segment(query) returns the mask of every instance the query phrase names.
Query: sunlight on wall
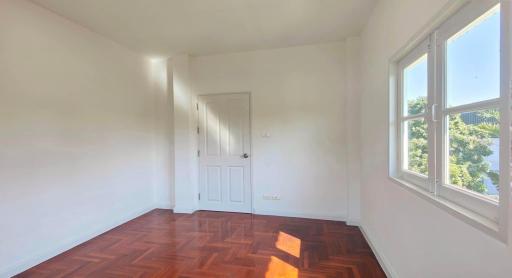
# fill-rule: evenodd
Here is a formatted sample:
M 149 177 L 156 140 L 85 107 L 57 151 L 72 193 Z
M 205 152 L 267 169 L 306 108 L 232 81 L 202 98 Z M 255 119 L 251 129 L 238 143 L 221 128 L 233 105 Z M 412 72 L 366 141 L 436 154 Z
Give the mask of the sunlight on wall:
M 278 235 L 278 238 L 275 245 L 279 249 L 289 254 L 298 258 L 300 257 L 301 241 L 301 240 L 297 238 L 286 233 L 280 231 Z
M 195 107 L 193 91 L 191 87 L 191 82 L 189 74 L 188 59 L 189 58 L 181 56 L 183 57 L 177 57 L 172 59 L 172 67 L 173 93 L 174 97 L 175 109 L 179 109 L 188 114 Z
M 184 110 L 182 111 L 187 111 L 192 108 L 192 98 L 185 83 L 182 80 L 178 74 L 174 74 L 173 77 L 173 87 L 174 99 L 175 107 Z
M 152 85 L 155 86 L 163 91 L 167 91 L 167 60 L 163 58 L 156 58 L 152 57 L 154 58 L 147 58 L 148 64 L 148 68 L 149 78 Z
M 268 266 L 268 269 L 265 275 L 266 278 L 297 278 L 298 276 L 298 269 L 285 262 L 274 256 L 271 256 L 271 258 L 270 262 Z

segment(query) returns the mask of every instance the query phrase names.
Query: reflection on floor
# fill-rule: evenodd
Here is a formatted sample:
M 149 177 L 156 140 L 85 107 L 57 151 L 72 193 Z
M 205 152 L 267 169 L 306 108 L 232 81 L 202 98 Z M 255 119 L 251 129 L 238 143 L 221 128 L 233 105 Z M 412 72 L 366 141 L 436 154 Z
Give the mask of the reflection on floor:
M 168 210 L 154 210 L 39 265 L 17 276 L 20 277 L 208 277 L 348 277 L 385 277 L 383 272 L 358 228 L 347 226 L 342 222 L 316 220 L 245 214 L 201 211 L 190 215 L 182 214 L 174 214 Z

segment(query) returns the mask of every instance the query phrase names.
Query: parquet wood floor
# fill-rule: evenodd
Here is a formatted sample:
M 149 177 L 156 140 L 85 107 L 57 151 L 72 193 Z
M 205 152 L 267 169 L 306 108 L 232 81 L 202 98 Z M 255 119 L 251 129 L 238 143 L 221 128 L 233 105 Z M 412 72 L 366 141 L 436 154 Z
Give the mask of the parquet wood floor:
M 168 210 L 158 209 L 132 220 L 22 273 L 15 277 L 184 277 L 290 277 L 330 277 L 379 278 L 385 276 L 374 255 L 357 227 L 348 226 L 342 222 L 233 213 L 201 211 L 191 214 L 175 214 Z

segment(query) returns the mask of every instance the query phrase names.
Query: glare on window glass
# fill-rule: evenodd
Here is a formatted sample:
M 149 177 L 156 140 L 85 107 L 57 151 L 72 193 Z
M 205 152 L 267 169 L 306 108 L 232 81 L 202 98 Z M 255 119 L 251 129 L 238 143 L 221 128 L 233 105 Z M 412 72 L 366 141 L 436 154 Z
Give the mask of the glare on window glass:
M 499 147 L 500 143 L 499 134 L 499 111 L 495 109 L 484 110 L 452 114 L 448 116 L 449 150 L 448 183 L 489 197 L 494 199 L 498 199 L 499 191 Z
M 425 109 L 427 101 L 428 84 L 427 53 L 403 70 L 403 77 L 404 106 L 404 115 L 412 115 L 419 114 L 425 112 Z
M 447 93 L 447 107 L 452 107 L 491 99 L 498 98 L 500 93 L 499 87 L 500 69 L 500 6 L 498 5 L 450 38 L 447 43 L 446 87 Z
M 423 119 L 407 120 L 404 125 L 404 130 L 406 130 L 405 139 L 404 167 L 408 170 L 416 173 L 424 175 L 428 175 L 428 154 L 427 131 L 427 122 Z

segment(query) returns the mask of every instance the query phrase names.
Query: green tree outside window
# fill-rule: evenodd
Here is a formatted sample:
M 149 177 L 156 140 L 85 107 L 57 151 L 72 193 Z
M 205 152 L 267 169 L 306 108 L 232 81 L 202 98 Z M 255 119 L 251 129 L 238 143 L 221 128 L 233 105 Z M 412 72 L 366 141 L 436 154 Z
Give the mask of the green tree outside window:
M 487 176 L 498 189 L 499 177 L 498 172 L 491 170 L 490 165 L 485 159 L 493 153 L 491 149 L 492 142 L 492 138 L 499 138 L 499 113 L 497 109 L 475 112 L 478 122 L 468 124 L 462 119 L 461 114 L 449 115 L 449 141 L 450 145 L 449 168 L 450 183 L 479 193 L 485 194 L 487 190 L 483 179 Z M 422 121 L 410 121 L 408 127 L 409 139 L 409 170 L 426 175 L 427 175 L 428 163 L 427 148 L 428 144 L 427 139 L 427 125 Z M 426 97 L 419 97 L 408 102 L 408 108 L 409 114 L 416 114 L 424 112 L 427 102 Z

